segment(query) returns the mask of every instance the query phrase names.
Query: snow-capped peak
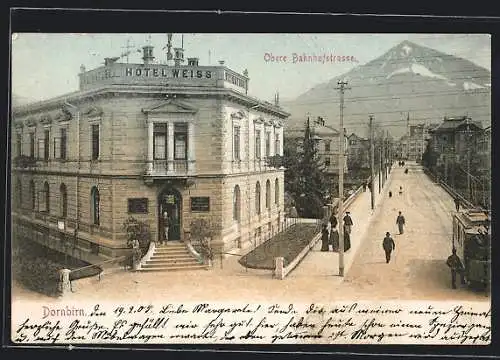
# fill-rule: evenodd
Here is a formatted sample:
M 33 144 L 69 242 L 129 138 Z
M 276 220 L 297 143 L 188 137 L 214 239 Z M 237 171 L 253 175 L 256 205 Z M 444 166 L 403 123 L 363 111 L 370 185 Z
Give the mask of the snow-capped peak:
M 463 83 L 464 90 L 470 90 L 484 88 L 484 86 L 479 85 L 475 83 L 466 81 L 466 82 Z
M 411 72 L 418 75 L 446 80 L 447 80 L 447 78 L 441 75 L 437 74 L 434 73 L 421 64 L 412 63 L 409 67 L 402 68 L 394 71 L 387 76 L 386 78 L 388 79 L 393 76 L 397 74 L 409 72 Z
M 406 55 L 407 56 L 408 56 L 412 49 L 409 45 L 405 44 L 402 48 Z

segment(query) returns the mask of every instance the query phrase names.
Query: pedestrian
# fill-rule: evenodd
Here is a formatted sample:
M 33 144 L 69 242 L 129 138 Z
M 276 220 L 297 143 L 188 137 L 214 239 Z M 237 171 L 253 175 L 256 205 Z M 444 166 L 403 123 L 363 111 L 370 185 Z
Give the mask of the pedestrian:
M 343 237 L 344 235 L 344 251 L 348 251 L 351 247 L 350 234 L 349 232 L 344 232 Z
M 367 184 L 366 182 L 363 182 L 363 191 L 366 192 Z
M 405 174 L 408 174 L 408 168 L 405 169 Z
M 338 221 L 335 215 L 336 214 L 332 214 L 330 218 L 330 222 L 331 226 L 332 229 L 337 227 L 338 223 Z
M 456 249 L 454 246 L 452 250 L 452 255 L 449 256 L 446 262 L 447 266 L 450 268 L 451 272 L 451 278 L 452 288 L 456 290 L 456 276 L 458 272 L 461 278 L 461 284 L 465 284 L 465 278 L 464 273 L 465 269 L 460 259 L 456 254 Z
M 330 240 L 329 242 L 332 246 L 332 251 L 337 252 L 339 248 L 339 235 L 338 230 L 336 227 L 332 227 L 331 229 L 330 236 Z
M 323 224 L 322 231 L 322 242 L 321 251 L 329 251 L 329 234 L 327 226 L 327 224 Z
M 401 187 L 400 185 L 399 191 L 399 195 L 402 195 L 403 191 L 402 185 Z
M 368 187 L 371 193 L 372 187 L 372 183 L 371 180 L 368 184 Z
M 348 211 L 347 210 L 346 214 L 343 219 L 344 223 L 344 232 L 351 233 L 352 229 L 353 222 L 350 216 L 350 212 Z
M 386 235 L 384 239 L 383 240 L 383 247 L 385 254 L 386 259 L 386 263 L 389 263 L 390 261 L 392 251 L 395 250 L 395 243 L 391 236 L 389 232 L 386 232 Z
M 455 205 L 457 213 L 459 211 L 460 205 L 460 200 L 457 196 L 454 200 Z
M 392 191 L 389 191 L 389 198 L 393 197 L 392 196 Z
M 167 242 L 168 240 L 169 234 L 169 230 L 171 223 L 170 217 L 167 211 L 166 210 L 163 212 L 164 230 L 164 241 Z M 162 241 L 161 240 L 160 245 L 164 242 Z
M 405 220 L 404 216 L 403 216 L 401 211 L 399 211 L 399 214 L 397 218 L 396 223 L 398 226 L 400 236 L 402 233 L 403 235 L 404 230 L 403 228 L 405 224 Z

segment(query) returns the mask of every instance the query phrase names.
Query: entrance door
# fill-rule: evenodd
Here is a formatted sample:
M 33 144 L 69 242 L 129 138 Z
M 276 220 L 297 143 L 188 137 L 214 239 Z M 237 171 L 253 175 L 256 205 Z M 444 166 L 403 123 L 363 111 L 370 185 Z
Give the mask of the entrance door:
M 165 225 L 164 214 L 166 211 L 170 221 L 170 225 L 168 233 L 168 241 L 177 241 L 181 239 L 181 229 L 182 199 L 180 193 L 176 189 L 170 188 L 161 193 L 158 201 L 159 207 L 159 240 L 165 240 Z

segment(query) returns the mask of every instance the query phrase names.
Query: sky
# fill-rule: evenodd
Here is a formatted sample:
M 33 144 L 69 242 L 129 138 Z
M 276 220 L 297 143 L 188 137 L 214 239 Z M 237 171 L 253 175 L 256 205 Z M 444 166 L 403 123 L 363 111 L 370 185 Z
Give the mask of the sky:
M 182 34 L 173 34 L 173 47 L 180 47 L 183 40 L 186 57 L 199 57 L 199 65 L 216 65 L 221 60 L 225 61 L 225 66 L 240 73 L 247 69 L 249 74 L 249 94 L 268 101 L 273 101 L 275 92 L 279 92 L 281 100 L 293 99 L 316 85 L 348 71 L 354 67 L 367 63 L 403 41 L 408 40 L 453 55 L 465 58 L 489 70 L 491 66 L 491 49 L 490 36 L 485 34 L 302 34 Z M 37 101 L 51 98 L 78 90 L 78 75 L 81 64 L 88 70 L 101 66 L 105 57 L 120 56 L 126 49 L 127 41 L 135 50 L 150 42 L 154 47 L 154 54 L 160 64 L 166 57 L 166 50 L 161 50 L 167 44 L 167 34 L 59 34 L 37 33 L 14 33 L 12 37 L 11 49 L 12 53 L 12 93 L 26 100 Z M 329 55 L 354 57 L 353 61 L 341 63 L 307 63 L 293 62 L 293 53 L 300 55 Z M 141 54 L 137 52 L 129 57 L 129 63 L 141 63 Z M 286 61 L 270 61 L 281 57 L 287 56 Z

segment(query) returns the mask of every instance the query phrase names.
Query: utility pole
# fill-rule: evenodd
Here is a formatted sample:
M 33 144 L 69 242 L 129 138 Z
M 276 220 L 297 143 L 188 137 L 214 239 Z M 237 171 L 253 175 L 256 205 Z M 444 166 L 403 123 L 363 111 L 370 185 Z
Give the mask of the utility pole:
M 381 185 L 382 179 L 382 144 L 380 144 L 379 147 L 379 161 L 378 169 L 379 167 L 378 176 L 379 179 L 378 184 L 378 190 L 379 194 L 381 193 L 381 189 L 382 183 Z
M 351 88 L 346 87 L 348 81 L 339 80 L 338 83 L 339 87 L 336 89 L 340 91 L 340 115 L 339 138 L 339 203 L 338 210 L 339 238 L 339 274 L 342 278 L 344 275 L 344 242 L 343 205 L 343 198 L 344 154 L 344 144 L 345 140 L 344 135 L 343 119 L 344 101 L 344 91 Z
M 374 145 L 373 124 L 373 115 L 369 115 L 370 121 L 370 144 L 371 172 L 371 190 L 370 188 L 371 194 L 371 209 L 374 210 L 374 180 L 375 176 L 374 163 Z
M 409 156 L 410 138 L 410 134 L 409 117 L 409 111 L 407 114 L 407 139 L 406 156 L 406 160 L 408 160 Z

